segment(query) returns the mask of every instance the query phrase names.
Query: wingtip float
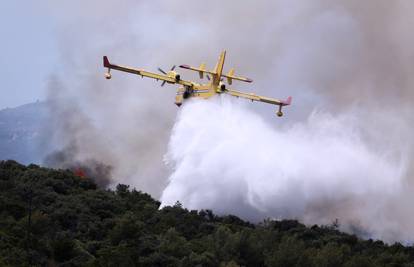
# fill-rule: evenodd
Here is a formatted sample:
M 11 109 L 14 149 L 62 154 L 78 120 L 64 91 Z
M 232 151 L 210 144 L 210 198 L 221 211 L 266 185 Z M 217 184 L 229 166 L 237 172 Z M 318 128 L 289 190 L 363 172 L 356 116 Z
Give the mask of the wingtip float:
M 108 69 L 105 75 L 105 79 L 111 79 L 111 69 L 116 70 L 154 79 L 162 81 L 161 86 L 165 85 L 165 83 L 174 84 L 180 84 L 175 99 L 175 104 L 180 107 L 184 100 L 191 97 L 195 97 L 207 99 L 217 94 L 225 93 L 236 97 L 240 97 L 254 101 L 262 102 L 279 106 L 275 114 L 280 117 L 283 116 L 282 107 L 290 105 L 292 101 L 292 97 L 290 96 L 285 100 L 281 100 L 274 98 L 266 97 L 250 93 L 241 92 L 227 87 L 227 85 L 222 81 L 226 80 L 228 85 L 232 85 L 233 80 L 241 81 L 249 83 L 254 82 L 250 78 L 234 75 L 234 69 L 232 69 L 226 74 L 223 73 L 223 69 L 226 53 L 224 50 L 220 55 L 217 64 L 213 70 L 207 70 L 204 63 L 199 66 L 201 67 L 194 67 L 184 64 L 178 66 L 181 68 L 198 72 L 201 80 L 206 77 L 209 83 L 201 84 L 181 79 L 180 74 L 174 71 L 176 66 L 175 65 L 167 72 L 158 67 L 161 74 L 151 72 L 126 66 L 117 65 L 110 62 L 107 56 L 103 56 L 103 66 Z

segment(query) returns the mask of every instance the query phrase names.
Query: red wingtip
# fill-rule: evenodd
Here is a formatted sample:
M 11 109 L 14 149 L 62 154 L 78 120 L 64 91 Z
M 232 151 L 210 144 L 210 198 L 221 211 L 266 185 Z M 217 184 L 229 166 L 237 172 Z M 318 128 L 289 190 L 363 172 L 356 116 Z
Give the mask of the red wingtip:
M 292 101 L 292 97 L 290 95 L 284 102 L 283 100 L 283 104 L 286 105 L 290 105 Z
M 179 67 L 181 68 L 188 69 L 191 67 L 188 65 L 180 65 Z
M 103 63 L 104 67 L 108 67 L 109 68 L 110 67 L 110 63 L 107 57 L 108 56 L 103 56 Z

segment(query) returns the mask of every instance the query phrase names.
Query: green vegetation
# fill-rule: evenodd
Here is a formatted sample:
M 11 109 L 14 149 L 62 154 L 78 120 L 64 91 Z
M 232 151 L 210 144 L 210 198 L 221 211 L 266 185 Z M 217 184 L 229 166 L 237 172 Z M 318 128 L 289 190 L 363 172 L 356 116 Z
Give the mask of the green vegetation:
M 210 210 L 192 211 L 185 209 L 178 203 L 172 207 L 159 208 L 160 203 L 144 193 L 129 188 L 127 185 L 118 185 L 115 191 L 99 189 L 92 180 L 78 177 L 69 171 L 41 168 L 35 165 L 24 166 L 12 161 L 0 161 L 0 266 L 229 266 L 347 266 L 351 267 L 364 266 L 414 266 L 414 249 L 397 244 L 389 246 L 380 241 L 362 240 L 355 236 L 339 232 L 334 226 L 326 227 L 313 226 L 309 228 L 293 220 L 275 221 L 267 220 L 257 226 L 244 221 L 235 216 L 216 216 Z

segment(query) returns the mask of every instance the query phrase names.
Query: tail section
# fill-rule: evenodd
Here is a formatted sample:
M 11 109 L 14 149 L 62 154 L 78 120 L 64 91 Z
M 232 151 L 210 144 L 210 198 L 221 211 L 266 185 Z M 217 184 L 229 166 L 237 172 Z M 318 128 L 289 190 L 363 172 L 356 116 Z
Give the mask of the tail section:
M 226 53 L 225 49 L 220 55 L 220 56 L 214 71 L 216 74 L 217 80 L 217 84 L 219 83 L 222 75 L 223 69 Z

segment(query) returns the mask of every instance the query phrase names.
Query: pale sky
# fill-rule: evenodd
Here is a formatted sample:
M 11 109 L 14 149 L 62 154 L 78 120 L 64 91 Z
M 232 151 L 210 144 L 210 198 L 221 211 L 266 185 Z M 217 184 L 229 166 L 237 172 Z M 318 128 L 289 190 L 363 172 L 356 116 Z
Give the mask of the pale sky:
M 36 1 L 12 0 L 7 0 L 2 2 L 0 9 L 0 34 L 1 38 L 0 47 L 0 72 L 2 83 L 0 89 L 0 109 L 8 107 L 13 107 L 32 102 L 45 99 L 45 84 L 52 73 L 57 61 L 57 45 L 54 36 L 53 22 L 51 17 L 44 15 L 48 13 L 43 11 L 36 5 Z

